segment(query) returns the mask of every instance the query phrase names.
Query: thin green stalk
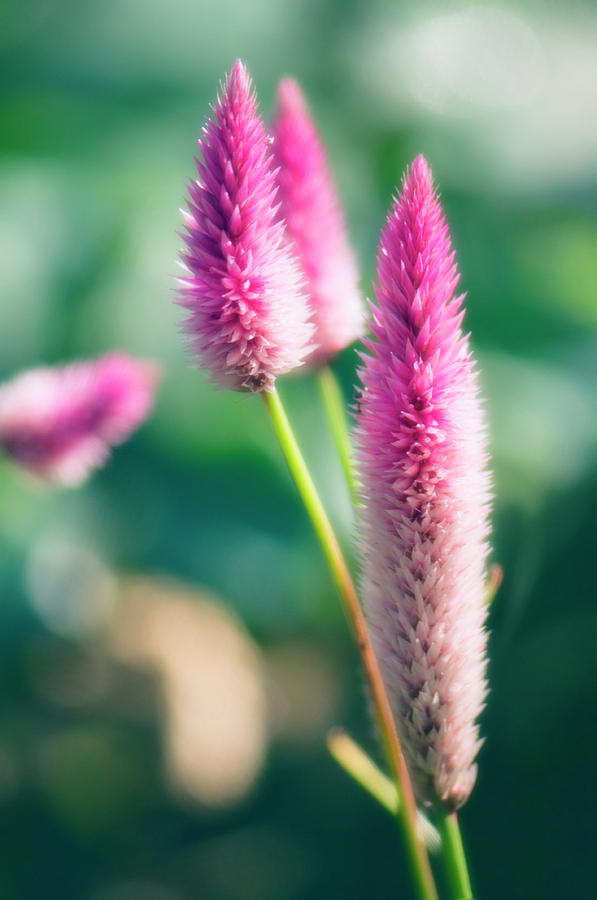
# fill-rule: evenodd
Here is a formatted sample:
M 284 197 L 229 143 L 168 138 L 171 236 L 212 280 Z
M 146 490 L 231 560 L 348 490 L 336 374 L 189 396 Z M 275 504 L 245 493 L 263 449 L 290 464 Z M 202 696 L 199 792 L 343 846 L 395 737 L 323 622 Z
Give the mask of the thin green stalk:
M 330 753 L 339 765 L 385 809 L 393 815 L 397 815 L 399 804 L 396 787 L 393 781 L 380 770 L 373 761 L 351 737 L 341 729 L 333 729 L 327 736 L 327 746 Z
M 473 900 L 473 896 L 466 856 L 456 813 L 441 811 L 437 818 L 438 829 L 440 833 L 443 847 L 443 857 L 447 868 L 448 876 L 454 900 Z
M 363 613 L 347 566 L 333 530 L 295 438 L 276 389 L 262 395 L 281 448 L 294 481 L 312 522 L 341 597 L 347 617 L 350 622 L 370 688 L 378 718 L 380 730 L 390 766 L 393 771 L 399 796 L 399 815 L 403 828 L 414 881 L 421 900 L 439 900 L 427 853 L 418 833 L 416 805 L 410 780 L 395 728 L 393 717 L 374 652 L 371 645 Z
M 358 503 L 356 492 L 356 481 L 353 463 L 350 436 L 342 392 L 336 375 L 329 365 L 325 365 L 319 368 L 318 377 L 319 386 L 332 434 L 339 454 L 353 502 Z
M 399 810 L 399 800 L 395 783 L 381 771 L 368 754 L 342 729 L 337 728 L 328 733 L 327 744 L 329 752 L 339 765 L 390 814 L 397 817 Z M 429 851 L 436 853 L 441 850 L 441 841 L 438 831 L 422 812 L 418 811 L 417 818 L 421 837 Z

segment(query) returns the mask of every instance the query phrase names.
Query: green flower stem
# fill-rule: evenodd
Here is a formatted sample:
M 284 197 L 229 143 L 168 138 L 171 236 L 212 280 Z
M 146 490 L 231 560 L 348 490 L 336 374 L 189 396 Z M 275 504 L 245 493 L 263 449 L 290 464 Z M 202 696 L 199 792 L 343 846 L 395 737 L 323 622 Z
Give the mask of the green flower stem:
M 334 729 L 328 734 L 327 741 L 328 750 L 337 763 L 385 809 L 393 815 L 397 815 L 399 803 L 395 784 L 377 767 L 373 761 L 351 737 L 341 729 Z
M 330 426 L 342 464 L 353 502 L 358 503 L 356 495 L 356 482 L 352 458 L 352 451 L 349 431 L 343 396 L 337 377 L 329 365 L 324 365 L 319 369 L 318 376 L 319 387 Z
M 456 813 L 450 813 L 442 810 L 438 813 L 437 822 L 443 848 L 443 857 L 446 865 L 452 892 L 453 900 L 473 900 L 473 895 L 466 857 Z
M 412 787 L 397 735 L 392 714 L 376 659 L 370 642 L 364 617 L 350 574 L 331 525 L 290 426 L 276 389 L 262 394 L 278 440 L 291 474 L 311 520 L 341 597 L 361 658 L 377 714 L 380 730 L 390 766 L 395 776 L 399 799 L 399 816 L 402 823 L 414 881 L 421 900 L 439 900 L 427 853 L 418 833 L 416 807 Z
M 394 782 L 380 770 L 368 754 L 342 729 L 334 729 L 328 734 L 327 743 L 329 752 L 339 765 L 385 809 L 394 816 L 398 815 L 399 807 L 398 794 Z M 423 813 L 418 811 L 418 821 L 421 837 L 430 852 L 439 852 L 441 848 L 441 839 L 436 829 Z

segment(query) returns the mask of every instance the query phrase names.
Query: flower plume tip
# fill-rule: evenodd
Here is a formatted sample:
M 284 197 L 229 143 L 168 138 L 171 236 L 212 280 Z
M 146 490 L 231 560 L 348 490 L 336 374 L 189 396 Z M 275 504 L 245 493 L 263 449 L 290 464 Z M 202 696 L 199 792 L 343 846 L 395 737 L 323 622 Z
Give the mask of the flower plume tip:
M 311 305 L 317 346 L 308 362 L 319 365 L 361 336 L 364 326 L 363 306 L 358 287 L 358 273 L 353 252 L 349 244 L 344 215 L 329 168 L 326 152 L 298 82 L 291 78 L 283 78 L 278 87 L 276 112 L 272 125 L 281 205 L 278 219 L 285 223 L 287 239 L 302 268 Z
M 196 162 L 199 177 L 188 189 L 188 211 L 185 217 L 187 249 L 181 255 L 190 272 L 179 293 L 178 302 L 188 310 L 185 329 L 199 366 L 207 369 L 218 386 L 243 391 L 271 390 L 277 377 L 299 366 L 311 350 L 311 327 L 307 302 L 301 289 L 299 267 L 290 249 L 284 244 L 284 234 L 276 219 L 278 200 L 273 161 L 269 146 L 269 137 L 258 112 L 256 95 L 244 62 L 237 60 L 226 79 L 199 141 L 202 159 Z

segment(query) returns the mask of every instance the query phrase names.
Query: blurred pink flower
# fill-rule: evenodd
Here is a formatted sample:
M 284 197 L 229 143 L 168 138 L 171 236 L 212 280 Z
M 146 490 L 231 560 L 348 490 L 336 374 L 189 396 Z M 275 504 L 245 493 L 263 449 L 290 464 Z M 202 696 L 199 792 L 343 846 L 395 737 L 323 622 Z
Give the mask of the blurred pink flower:
M 274 152 L 279 171 L 278 176 L 282 216 L 286 221 L 288 232 L 305 273 L 313 314 L 316 348 L 309 362 L 319 364 L 360 337 L 364 329 L 363 305 L 358 287 L 358 273 L 354 255 L 348 241 L 344 216 L 329 169 L 324 148 L 297 81 L 286 77 L 279 85 L 277 112 L 273 122 Z
M 196 160 L 200 179 L 189 184 L 189 213 L 185 213 L 187 250 L 180 255 L 189 274 L 179 280 L 181 287 L 179 301 L 190 313 L 184 325 L 201 366 L 209 369 L 212 379 L 222 387 L 250 391 L 272 390 L 276 377 L 300 365 L 311 350 L 312 327 L 308 322 L 309 310 L 301 288 L 300 269 L 284 239 L 284 223 L 276 221 L 278 199 L 273 162 L 265 129 L 257 109 L 257 101 L 248 72 L 241 61 L 236 61 L 199 142 L 204 162 Z
M 118 354 L 111 354 L 95 360 L 80 362 L 57 368 L 37 368 L 21 374 L 0 387 L 0 445 L 14 461 L 40 478 L 54 483 L 71 486 L 81 483 L 92 471 L 107 460 L 111 446 L 122 443 L 146 418 L 152 406 L 155 387 L 160 375 L 155 365 Z
M 476 721 L 486 697 L 486 645 L 484 589 L 490 495 L 486 430 L 479 395 L 478 376 L 466 336 L 461 333 L 463 296 L 454 296 L 458 276 L 448 230 L 425 158 L 418 156 L 406 176 L 382 234 L 378 257 L 377 306 L 373 307 L 372 337 L 363 356 L 358 430 L 362 509 L 363 600 L 373 641 L 417 793 L 422 801 L 438 800 L 455 809 L 467 800 L 477 774 L 474 760 L 480 745 Z

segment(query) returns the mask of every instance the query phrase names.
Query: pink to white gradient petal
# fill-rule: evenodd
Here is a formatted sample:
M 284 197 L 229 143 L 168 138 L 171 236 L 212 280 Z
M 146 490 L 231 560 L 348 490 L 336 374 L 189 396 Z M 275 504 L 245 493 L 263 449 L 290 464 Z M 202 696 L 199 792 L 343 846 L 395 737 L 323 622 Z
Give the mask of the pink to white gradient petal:
M 325 363 L 330 357 L 362 336 L 364 329 L 364 309 L 358 286 L 358 272 L 354 254 L 349 244 L 344 216 L 329 168 L 324 147 L 299 86 L 293 79 L 285 78 L 279 84 L 277 110 L 272 127 L 281 203 L 280 213 L 305 274 L 313 316 L 316 348 L 308 362 L 315 365 Z
M 448 229 L 426 161 L 420 155 L 409 170 L 383 230 L 378 256 L 377 305 L 373 305 L 372 337 L 363 356 L 357 434 L 362 503 L 360 521 L 363 601 L 372 637 L 416 791 L 422 802 L 438 802 L 455 809 L 467 800 L 476 778 L 475 758 L 480 744 L 477 720 L 486 696 L 486 643 L 484 589 L 489 530 L 490 484 L 486 431 L 476 368 L 466 335 L 461 332 L 463 296 L 454 296 L 459 278 Z
M 230 73 L 199 144 L 203 161 L 197 160 L 199 179 L 189 184 L 188 213 L 184 213 L 186 250 L 180 255 L 187 272 L 180 280 L 179 303 L 189 311 L 184 325 L 199 365 L 207 369 L 218 386 L 243 391 L 272 391 L 276 377 L 300 366 L 311 350 L 312 331 L 298 263 L 284 240 L 284 224 L 275 220 L 278 202 L 275 174 L 268 136 L 258 112 L 256 98 L 246 67 L 238 60 Z
M 155 388 L 160 377 L 158 367 L 154 364 L 114 353 L 95 360 L 78 362 L 61 367 L 41 367 L 22 373 L 0 387 L 0 446 L 13 461 L 43 480 L 67 486 L 78 485 L 107 460 L 112 446 L 122 443 L 143 423 L 152 408 Z

